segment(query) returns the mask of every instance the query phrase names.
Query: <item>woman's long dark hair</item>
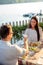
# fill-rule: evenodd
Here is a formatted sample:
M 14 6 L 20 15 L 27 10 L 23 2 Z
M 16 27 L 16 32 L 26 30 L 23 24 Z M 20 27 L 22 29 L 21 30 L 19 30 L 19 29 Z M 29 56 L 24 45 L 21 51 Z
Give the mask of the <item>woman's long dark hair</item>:
M 37 39 L 39 42 L 40 38 L 39 29 L 38 25 L 38 21 L 36 17 L 37 16 L 35 16 L 30 19 L 32 20 L 33 18 L 36 22 L 35 31 L 36 29 L 37 35 Z M 29 28 L 32 28 L 31 23 L 31 22 L 30 20 Z

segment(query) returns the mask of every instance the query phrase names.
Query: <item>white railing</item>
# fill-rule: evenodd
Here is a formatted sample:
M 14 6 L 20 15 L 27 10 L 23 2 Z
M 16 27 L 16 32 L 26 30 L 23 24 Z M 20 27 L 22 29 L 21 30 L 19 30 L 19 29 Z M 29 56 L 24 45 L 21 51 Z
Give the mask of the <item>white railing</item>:
M 13 26 L 21 26 L 29 23 L 29 20 L 24 20 L 20 21 L 16 21 L 8 22 L 9 23 L 5 22 L 7 23 L 2 23 L 2 25 L 7 24 L 9 24 Z

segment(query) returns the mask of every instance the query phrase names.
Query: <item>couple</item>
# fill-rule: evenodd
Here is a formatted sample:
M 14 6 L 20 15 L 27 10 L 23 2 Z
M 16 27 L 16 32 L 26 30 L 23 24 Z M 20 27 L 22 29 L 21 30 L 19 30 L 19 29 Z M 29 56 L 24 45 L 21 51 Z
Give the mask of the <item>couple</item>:
M 25 44 L 24 42 L 24 48 L 21 48 L 16 45 L 17 44 L 11 45 L 9 41 L 10 41 L 13 35 L 12 27 L 9 25 L 3 25 L 2 27 L 1 25 L 0 32 L 1 39 L 0 42 L 0 63 L 4 64 L 5 65 L 18 65 L 18 58 L 19 56 L 23 56 L 23 55 L 28 53 L 27 45 L 28 45 L 25 41 L 26 41 L 25 37 L 24 39 Z M 28 37 L 29 35 L 29 38 L 27 38 L 31 41 L 39 41 L 40 39 L 40 35 L 38 27 L 38 20 L 37 22 L 36 17 L 33 17 L 31 20 L 29 28 L 31 29 L 27 29 L 25 33 Z M 35 40 L 34 38 L 35 36 Z

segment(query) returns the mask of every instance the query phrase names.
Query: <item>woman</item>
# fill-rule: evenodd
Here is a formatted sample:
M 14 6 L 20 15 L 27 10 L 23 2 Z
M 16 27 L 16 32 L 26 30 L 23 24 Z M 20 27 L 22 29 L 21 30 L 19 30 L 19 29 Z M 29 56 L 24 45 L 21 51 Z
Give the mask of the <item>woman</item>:
M 37 18 L 34 16 L 33 18 L 32 16 L 30 23 L 29 24 L 29 28 L 26 29 L 25 34 L 26 35 L 27 35 L 29 43 L 30 42 L 36 42 L 40 40 L 41 38 L 42 29 L 39 27 Z M 25 35 L 24 38 L 26 38 Z

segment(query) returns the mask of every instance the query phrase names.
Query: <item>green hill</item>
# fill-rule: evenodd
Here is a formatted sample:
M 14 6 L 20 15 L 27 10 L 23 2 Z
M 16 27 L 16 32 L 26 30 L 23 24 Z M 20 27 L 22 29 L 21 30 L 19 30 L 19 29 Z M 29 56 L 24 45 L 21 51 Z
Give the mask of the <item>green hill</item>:
M 0 0 L 0 4 L 8 4 L 19 3 L 30 2 L 36 2 L 41 1 L 42 3 L 43 0 Z

